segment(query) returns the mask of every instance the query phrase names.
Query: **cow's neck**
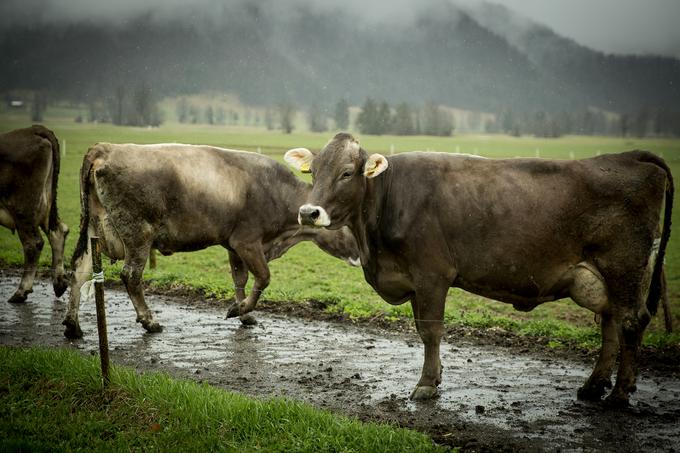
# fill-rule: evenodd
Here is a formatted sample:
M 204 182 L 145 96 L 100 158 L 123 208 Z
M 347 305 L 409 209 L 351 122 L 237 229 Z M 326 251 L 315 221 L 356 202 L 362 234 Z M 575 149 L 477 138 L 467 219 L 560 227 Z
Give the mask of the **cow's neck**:
M 299 229 L 298 219 L 297 221 L 299 207 L 307 202 L 308 195 L 311 189 L 310 185 L 296 179 L 282 182 L 272 189 L 276 191 L 276 195 L 279 199 L 281 209 L 277 210 L 282 217 L 278 219 L 272 219 L 271 225 L 274 225 L 276 220 L 278 230 L 283 234 L 288 231 Z M 275 213 L 265 213 L 269 216 Z
M 383 174 L 372 180 L 367 180 L 363 199 L 360 207 L 355 216 L 350 222 L 350 229 L 354 235 L 358 245 L 362 264 L 364 267 L 372 262 L 381 240 L 380 231 L 380 223 L 382 219 L 382 215 L 391 182 L 391 169 L 387 169 Z

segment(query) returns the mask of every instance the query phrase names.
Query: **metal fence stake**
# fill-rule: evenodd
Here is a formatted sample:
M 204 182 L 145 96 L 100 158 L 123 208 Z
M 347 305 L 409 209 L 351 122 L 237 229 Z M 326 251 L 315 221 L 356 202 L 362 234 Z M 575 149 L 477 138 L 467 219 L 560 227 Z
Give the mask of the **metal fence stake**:
M 99 344 L 103 384 L 106 388 L 110 381 L 109 370 L 109 353 L 107 333 L 106 313 L 105 308 L 103 284 L 102 282 L 95 281 L 94 285 L 95 291 L 95 298 Z M 93 273 L 97 274 L 102 272 L 101 250 L 100 252 L 98 237 L 91 237 L 91 244 L 93 267 Z

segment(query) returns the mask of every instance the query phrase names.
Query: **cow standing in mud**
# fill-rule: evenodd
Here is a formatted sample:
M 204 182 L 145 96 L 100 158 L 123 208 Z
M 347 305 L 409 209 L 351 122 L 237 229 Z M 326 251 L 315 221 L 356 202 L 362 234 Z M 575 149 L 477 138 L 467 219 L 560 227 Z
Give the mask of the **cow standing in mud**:
M 17 231 L 23 248 L 24 260 L 24 268 L 19 287 L 8 301 L 12 303 L 25 302 L 32 289 L 40 256 L 44 243 L 40 230 L 46 234 L 52 250 L 52 281 L 55 294 L 59 298 L 65 291 L 69 283 L 64 272 L 63 260 L 65 240 L 69 229 L 59 218 L 57 208 L 57 189 L 60 166 L 60 151 L 59 144 L 53 132 L 39 124 L 28 128 L 19 129 L 0 135 L 0 225 Z
M 411 399 L 428 399 L 436 395 L 442 372 L 439 350 L 442 335 L 445 298 L 449 287 L 457 287 L 482 296 L 512 304 L 518 310 L 528 311 L 545 302 L 568 297 L 601 317 L 602 347 L 593 372 L 578 394 L 581 399 L 599 400 L 611 385 L 610 380 L 619 350 L 620 358 L 616 384 L 607 399 L 609 404 L 624 405 L 635 388 L 638 354 L 643 332 L 665 289 L 662 281 L 664 252 L 669 239 L 674 181 L 664 160 L 648 152 L 636 151 L 575 161 L 528 159 L 489 159 L 444 153 L 404 153 L 387 158 L 378 154 L 369 155 L 350 134 L 337 134 L 317 156 L 302 147 L 286 152 L 285 160 L 300 169 L 310 168 L 315 182 L 308 200 L 299 210 L 299 223 L 334 229 L 348 225 L 357 240 L 365 279 L 386 301 L 398 305 L 410 299 L 417 328 L 425 347 L 423 371 Z M 665 197 L 664 222 L 659 224 Z
M 125 260 L 121 276 L 137 313 L 137 320 L 149 333 L 163 330 L 145 303 L 142 282 L 142 274 L 151 247 L 166 255 L 176 252 L 200 250 L 213 245 L 220 245 L 228 250 L 236 301 L 228 310 L 228 317 L 240 316 L 243 323 L 255 322 L 248 313 L 254 309 L 262 291 L 268 286 L 270 275 L 267 264 L 300 241 L 311 240 L 326 252 L 356 265 L 358 257 L 357 245 L 348 230 L 326 231 L 300 226 L 297 221 L 297 208 L 307 199 L 311 186 L 302 182 L 286 167 L 267 157 L 255 153 L 222 149 L 214 147 L 173 144 L 144 145 L 100 143 L 90 148 L 84 158 L 80 173 L 81 195 L 80 235 L 72 261 L 73 275 L 68 313 L 63 323 L 66 327 L 65 336 L 71 338 L 83 337 L 78 320 L 80 288 L 91 272 L 90 237 L 99 236 L 103 253 L 114 260 Z M 255 280 L 251 293 L 246 298 L 245 287 L 250 270 Z

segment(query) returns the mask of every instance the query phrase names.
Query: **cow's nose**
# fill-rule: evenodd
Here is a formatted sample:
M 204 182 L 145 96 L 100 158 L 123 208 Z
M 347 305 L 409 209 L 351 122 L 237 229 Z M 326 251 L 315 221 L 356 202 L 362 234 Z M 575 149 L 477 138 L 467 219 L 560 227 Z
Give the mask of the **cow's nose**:
M 316 221 L 320 215 L 320 211 L 318 207 L 310 205 L 303 205 L 299 210 L 299 216 L 298 220 L 301 225 L 314 225 Z

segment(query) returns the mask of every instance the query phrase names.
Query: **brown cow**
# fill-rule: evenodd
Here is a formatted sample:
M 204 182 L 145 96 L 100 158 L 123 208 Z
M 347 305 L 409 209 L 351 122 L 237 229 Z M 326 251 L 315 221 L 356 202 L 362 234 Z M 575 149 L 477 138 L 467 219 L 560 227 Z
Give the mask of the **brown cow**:
M 67 225 L 59 220 L 57 209 L 57 188 L 60 165 L 60 151 L 59 144 L 53 132 L 39 124 L 28 128 L 19 129 L 0 135 L 0 225 L 17 231 L 23 248 L 24 258 L 24 269 L 19 287 L 9 300 L 12 304 L 26 301 L 28 294 L 32 292 L 32 287 L 44 242 L 39 229 L 47 235 L 52 251 L 52 277 L 54 292 L 58 298 L 65 292 L 68 282 L 64 272 L 63 261 L 65 239 L 69 231 Z
M 404 153 L 387 158 L 378 154 L 368 155 L 350 134 L 337 134 L 316 157 L 306 149 L 290 150 L 284 158 L 298 168 L 310 167 L 315 181 L 309 199 L 298 211 L 301 224 L 332 228 L 349 226 L 358 243 L 365 278 L 386 301 L 398 305 L 410 299 L 419 334 L 426 348 L 422 375 L 411 397 L 421 399 L 433 398 L 442 379 L 439 346 L 443 330 L 444 301 L 449 287 L 458 287 L 475 294 L 512 304 L 518 310 L 529 311 L 541 303 L 568 297 L 601 316 L 602 350 L 591 376 L 577 394 L 582 399 L 599 400 L 611 384 L 610 379 L 619 349 L 620 359 L 616 384 L 607 401 L 615 405 L 625 404 L 636 387 L 637 357 L 643 332 L 664 290 L 662 282 L 663 259 L 670 232 L 674 180 L 664 160 L 648 152 L 636 151 L 575 161 L 531 159 L 489 159 L 444 153 Z M 665 196 L 664 223 L 659 225 Z
M 73 274 L 68 312 L 64 321 L 66 338 L 82 338 L 78 317 L 80 288 L 91 272 L 89 238 L 96 235 L 100 238 L 103 253 L 111 258 L 125 260 L 121 276 L 137 313 L 137 319 L 148 332 L 157 332 L 162 330 L 144 301 L 142 274 L 151 247 L 166 255 L 176 252 L 200 250 L 213 245 L 220 245 L 228 250 L 232 275 L 235 285 L 235 302 L 228 311 L 228 317 L 240 316 L 243 323 L 251 323 L 255 320 L 247 313 L 254 309 L 259 296 L 269 283 L 270 275 L 267 262 L 280 256 L 301 240 L 311 240 L 328 253 L 357 265 L 358 255 L 356 243 L 348 230 L 322 232 L 315 228 L 301 227 L 297 221 L 297 209 L 309 194 L 311 186 L 300 181 L 288 168 L 269 158 L 255 153 L 222 149 L 214 147 L 173 144 L 144 145 L 99 143 L 88 150 L 81 168 L 81 213 L 80 236 L 72 261 Z M 246 297 L 245 288 L 249 270 L 256 279 L 250 295 Z

